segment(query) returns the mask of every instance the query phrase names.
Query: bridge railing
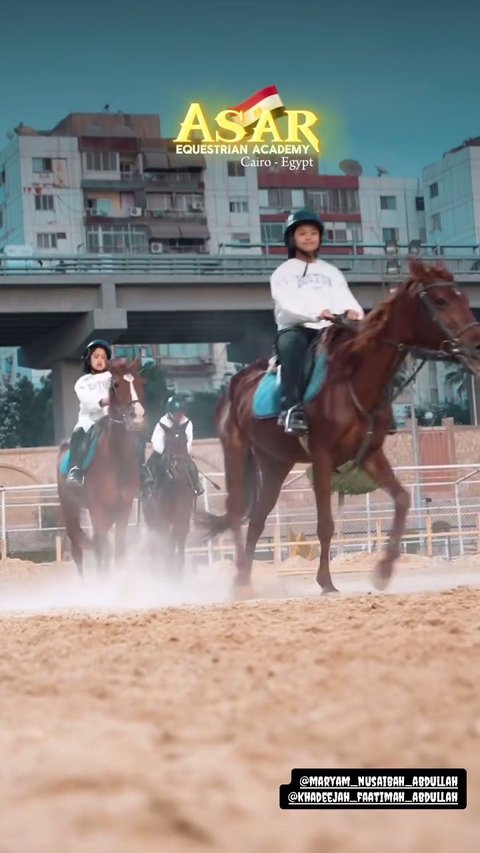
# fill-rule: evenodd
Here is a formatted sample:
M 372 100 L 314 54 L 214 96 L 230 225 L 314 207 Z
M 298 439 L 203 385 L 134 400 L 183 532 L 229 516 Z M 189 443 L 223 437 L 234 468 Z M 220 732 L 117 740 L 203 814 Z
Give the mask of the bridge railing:
M 225 253 L 216 255 L 186 254 L 132 254 L 128 255 L 116 254 L 65 255 L 43 254 L 25 258 L 12 258 L 0 253 L 0 276 L 43 276 L 60 279 L 65 276 L 108 275 L 199 276 L 232 276 L 236 277 L 269 276 L 285 257 L 278 254 L 241 254 Z M 329 254 L 327 250 L 321 257 L 346 272 L 358 275 L 375 275 L 390 280 L 399 275 L 403 276 L 408 271 L 408 254 L 400 253 L 394 257 L 398 264 L 396 269 L 381 247 L 373 246 L 371 253 L 359 254 Z M 422 254 L 429 260 L 443 260 L 453 273 L 459 275 L 472 274 L 472 280 L 480 276 L 480 256 L 468 247 L 464 247 L 463 254 L 459 255 L 459 247 L 444 246 L 440 257 L 432 252 Z

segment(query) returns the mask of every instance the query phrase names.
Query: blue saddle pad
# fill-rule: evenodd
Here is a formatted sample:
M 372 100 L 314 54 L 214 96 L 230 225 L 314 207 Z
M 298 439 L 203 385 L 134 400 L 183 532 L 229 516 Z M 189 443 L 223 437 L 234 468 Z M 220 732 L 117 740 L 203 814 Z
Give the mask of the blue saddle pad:
M 82 471 L 86 471 L 92 463 L 98 442 L 98 434 L 96 434 L 90 442 L 88 450 L 81 467 Z M 60 473 L 66 477 L 70 469 L 70 450 L 68 450 L 63 457 L 60 464 Z
M 278 377 L 277 373 L 267 373 L 261 380 L 254 395 L 253 406 L 253 413 L 256 418 L 266 418 L 278 416 L 281 409 L 281 385 L 278 381 Z M 308 385 L 304 394 L 304 401 L 309 402 L 319 393 L 323 386 L 325 380 L 327 369 L 327 355 L 326 351 L 322 351 L 316 359 L 315 364 Z

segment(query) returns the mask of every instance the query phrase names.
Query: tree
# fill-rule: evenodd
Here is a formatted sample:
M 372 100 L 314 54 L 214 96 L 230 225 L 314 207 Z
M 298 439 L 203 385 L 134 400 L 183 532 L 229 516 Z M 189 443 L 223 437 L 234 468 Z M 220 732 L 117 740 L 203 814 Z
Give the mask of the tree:
M 455 392 L 458 397 L 466 397 L 468 394 L 468 382 L 469 376 L 466 370 L 462 365 L 454 364 L 445 372 L 445 378 Z
M 141 376 L 145 383 L 145 408 L 148 421 L 152 429 L 162 414 L 166 400 L 169 395 L 169 391 L 163 371 L 152 360 L 143 366 L 141 372 Z

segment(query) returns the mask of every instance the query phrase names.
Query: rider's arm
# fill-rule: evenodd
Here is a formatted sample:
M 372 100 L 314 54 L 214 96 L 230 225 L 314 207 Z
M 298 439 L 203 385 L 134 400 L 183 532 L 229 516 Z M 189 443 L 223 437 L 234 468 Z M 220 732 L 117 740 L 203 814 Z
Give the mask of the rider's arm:
M 277 317 L 281 314 L 282 325 L 293 325 L 308 322 L 314 322 L 318 320 L 319 316 L 318 296 L 309 289 L 308 285 L 297 289 L 296 280 L 291 280 L 283 273 L 276 270 L 271 276 L 271 292 L 275 305 Z
M 160 424 L 157 424 L 152 435 L 151 441 L 153 448 L 157 453 L 161 455 L 163 453 L 165 441 L 165 433 Z
M 86 375 L 79 378 L 74 387 L 75 392 L 83 410 L 97 411 L 101 406 L 101 401 L 109 395 L 105 391 L 105 386 L 101 387 L 92 383 L 91 376 Z
M 331 311 L 336 314 L 342 314 L 348 310 L 352 310 L 357 312 L 360 318 L 364 318 L 364 311 L 350 289 L 347 281 L 340 269 L 336 271 L 333 293 L 334 306 Z
M 188 452 L 190 452 L 192 447 L 193 441 L 193 426 L 191 421 L 190 420 L 186 427 L 185 433 L 187 438 L 187 442 Z

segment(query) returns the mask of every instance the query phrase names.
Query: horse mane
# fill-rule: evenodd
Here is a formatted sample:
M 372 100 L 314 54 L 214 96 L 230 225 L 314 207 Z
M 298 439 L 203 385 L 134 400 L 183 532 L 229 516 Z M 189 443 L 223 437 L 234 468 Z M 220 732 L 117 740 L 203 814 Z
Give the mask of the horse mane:
M 411 290 L 421 285 L 433 284 L 438 281 L 453 283 L 455 278 L 443 263 L 425 264 L 422 260 L 412 259 L 409 264 L 410 275 L 408 279 L 394 287 L 387 298 L 374 308 L 360 323 L 358 327 L 358 332 L 353 339 L 338 340 L 338 345 L 333 347 L 334 364 L 339 369 L 335 373 L 336 380 L 345 375 L 350 376 L 371 343 L 384 334 L 395 304 Z M 335 344 L 336 339 L 332 336 L 331 342 Z

